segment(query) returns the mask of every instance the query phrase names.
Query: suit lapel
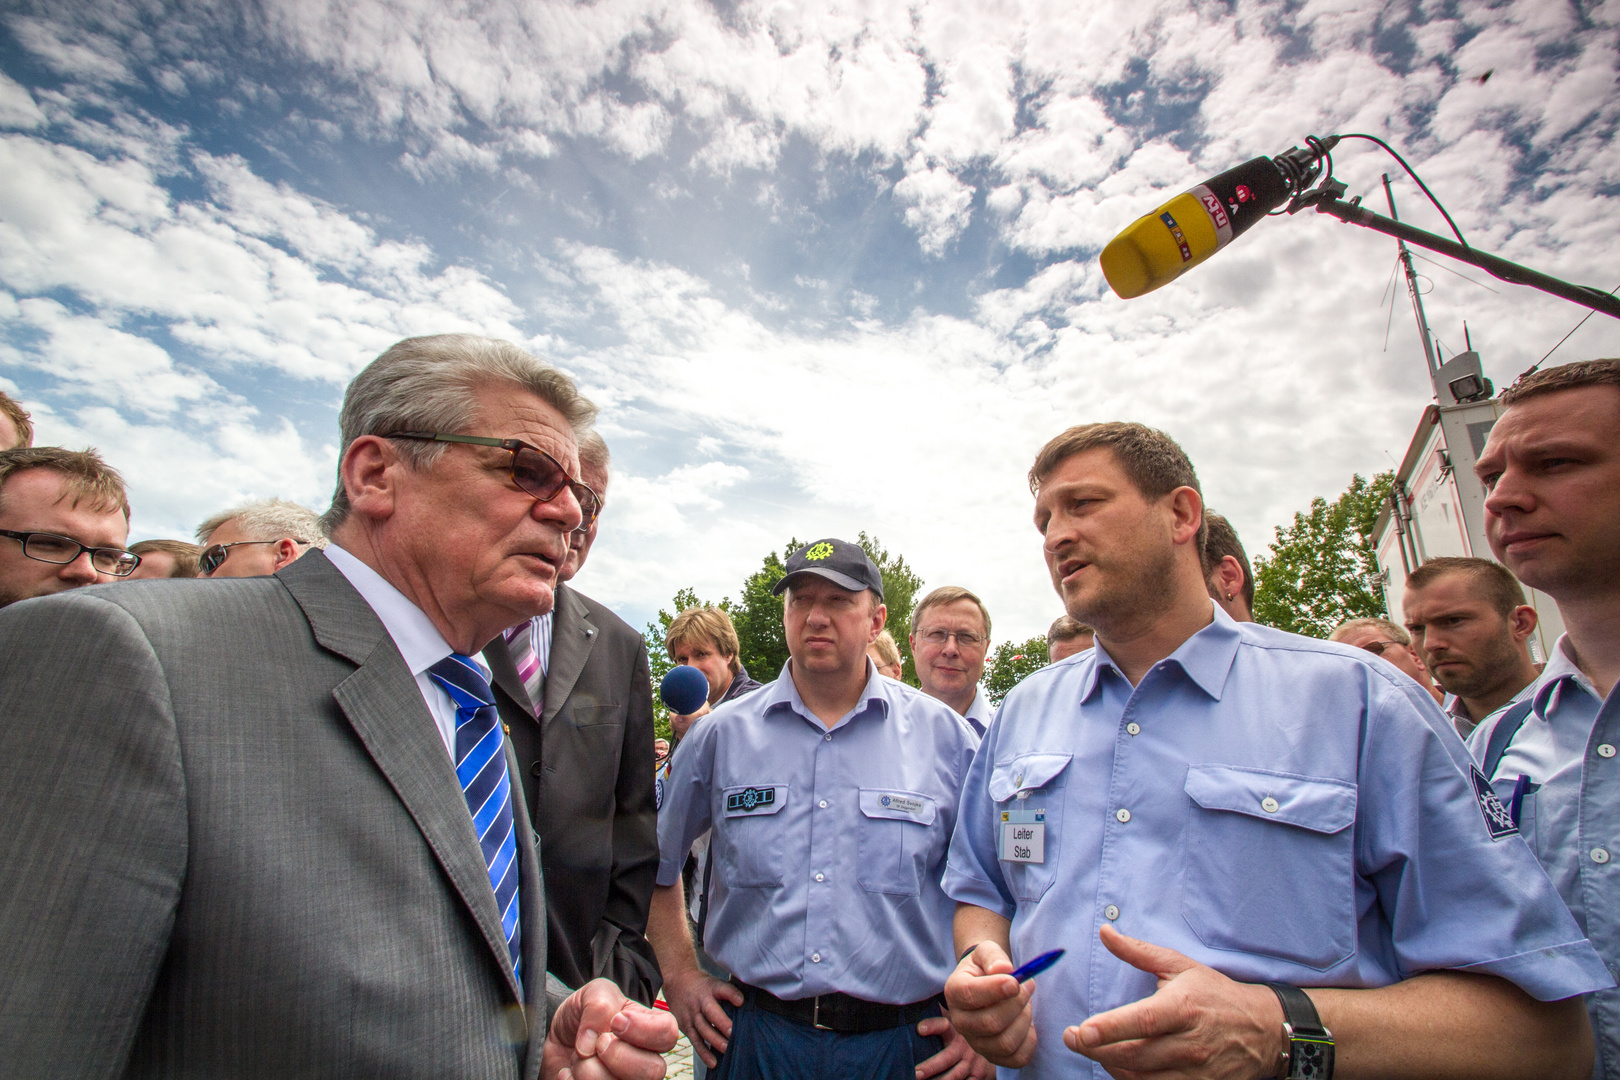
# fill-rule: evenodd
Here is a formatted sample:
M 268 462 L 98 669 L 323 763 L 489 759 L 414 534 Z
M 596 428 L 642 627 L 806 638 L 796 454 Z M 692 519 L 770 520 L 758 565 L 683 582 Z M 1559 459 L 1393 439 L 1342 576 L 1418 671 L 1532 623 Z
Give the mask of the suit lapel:
M 412 817 L 465 906 L 470 910 L 515 997 L 518 991 L 487 870 L 468 809 L 438 729 L 405 662 L 378 617 L 336 568 L 320 552 L 311 552 L 278 574 L 301 607 L 319 644 L 360 666 L 333 690 L 335 700 L 374 761 Z M 538 932 L 544 941 L 544 924 L 528 919 L 530 903 L 524 898 L 524 936 Z M 511 766 L 514 814 L 522 813 L 521 784 Z
M 503 636 L 499 635 L 485 647 L 482 654 L 485 661 L 490 667 L 494 685 L 503 691 L 509 698 L 532 716 L 533 704 L 511 657 L 510 649 Z
M 565 586 L 558 586 L 553 625 L 551 649 L 544 687 L 544 705 L 542 721 L 542 732 L 553 720 L 573 690 L 587 661 L 598 633 L 597 627 L 588 619 L 588 610 L 576 594 Z

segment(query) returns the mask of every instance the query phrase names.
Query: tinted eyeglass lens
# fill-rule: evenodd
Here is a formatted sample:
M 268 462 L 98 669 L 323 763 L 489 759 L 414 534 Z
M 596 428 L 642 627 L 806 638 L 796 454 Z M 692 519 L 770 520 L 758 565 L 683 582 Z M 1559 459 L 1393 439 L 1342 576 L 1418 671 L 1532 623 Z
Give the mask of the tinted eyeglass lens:
M 199 570 L 204 575 L 211 574 L 224 562 L 228 552 L 224 545 L 215 544 L 205 549 L 199 557 Z
M 512 479 L 523 490 L 543 502 L 552 500 L 568 483 L 569 478 L 561 466 L 547 454 L 529 447 L 522 447 L 513 454 Z
M 576 483 L 571 486 L 582 511 L 582 520 L 580 528 L 586 528 L 593 522 L 599 513 L 601 506 L 600 501 L 596 494 L 586 485 Z
M 47 534 L 32 534 L 25 543 L 25 553 L 28 557 L 41 561 L 62 564 L 70 563 L 77 558 L 81 550 L 80 545 L 68 539 Z

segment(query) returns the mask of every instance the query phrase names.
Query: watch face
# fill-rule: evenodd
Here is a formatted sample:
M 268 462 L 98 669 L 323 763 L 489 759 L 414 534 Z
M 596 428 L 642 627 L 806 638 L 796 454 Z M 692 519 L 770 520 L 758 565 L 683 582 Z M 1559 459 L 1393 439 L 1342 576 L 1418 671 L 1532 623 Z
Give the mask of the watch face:
M 1330 1043 L 1297 1040 L 1292 1043 L 1291 1050 L 1289 1080 L 1330 1080 L 1333 1070 L 1334 1046 Z

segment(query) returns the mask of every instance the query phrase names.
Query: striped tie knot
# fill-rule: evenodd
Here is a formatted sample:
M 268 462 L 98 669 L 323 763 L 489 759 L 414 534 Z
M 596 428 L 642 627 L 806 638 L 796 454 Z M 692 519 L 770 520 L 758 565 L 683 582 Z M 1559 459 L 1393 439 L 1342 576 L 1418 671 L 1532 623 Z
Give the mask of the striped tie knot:
M 521 988 L 521 934 L 514 818 L 511 805 L 512 788 L 506 765 L 502 730 L 488 679 L 469 657 L 454 652 L 428 669 L 429 676 L 456 705 L 455 770 L 480 844 L 515 973 Z

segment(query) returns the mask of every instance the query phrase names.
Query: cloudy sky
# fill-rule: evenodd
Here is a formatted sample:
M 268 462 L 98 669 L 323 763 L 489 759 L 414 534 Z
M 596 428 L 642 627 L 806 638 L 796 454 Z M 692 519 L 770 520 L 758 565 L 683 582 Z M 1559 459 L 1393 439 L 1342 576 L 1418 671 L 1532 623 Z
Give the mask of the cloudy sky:
M 284 495 L 323 509 L 334 482 L 336 410 L 347 379 L 400 336 L 460 329 L 513 339 L 571 371 L 599 404 L 617 466 L 599 543 L 578 584 L 639 626 L 682 585 L 717 600 L 790 536 L 876 534 L 933 584 L 966 584 L 987 599 L 1001 638 L 1038 633 L 1060 610 L 1042 568 L 1023 472 L 1043 440 L 1073 422 L 1134 418 L 1169 430 L 1194 456 L 1210 504 L 1229 513 L 1252 552 L 1297 510 L 1400 458 L 1430 394 L 1407 298 L 1391 285 L 1393 241 L 1310 213 L 1267 221 L 1177 284 L 1127 303 L 1109 293 L 1095 256 L 1119 228 L 1205 176 L 1327 132 L 1369 131 L 1401 147 L 1475 245 L 1584 284 L 1620 286 L 1618 0 L 1370 3 L 1365 0 L 1150 0 L 756 3 L 733 0 L 393 0 L 7 1 L 0 16 L 0 386 L 31 407 L 43 442 L 99 446 L 133 483 L 133 538 L 188 534 L 208 513 L 245 497 Z M 1532 364 L 1582 318 L 1582 308 L 1447 264 L 1418 262 L 1444 354 L 1463 349 L 1463 321 L 1499 386 Z M 1381 209 L 1380 173 L 1400 169 L 1371 144 L 1346 142 L 1334 157 L 1340 178 Z M 1620 354 L 1620 322 L 1595 315 L 1553 360 Z M 1428 229 L 1444 226 L 1404 177 L 1395 186 L 1402 216 Z

